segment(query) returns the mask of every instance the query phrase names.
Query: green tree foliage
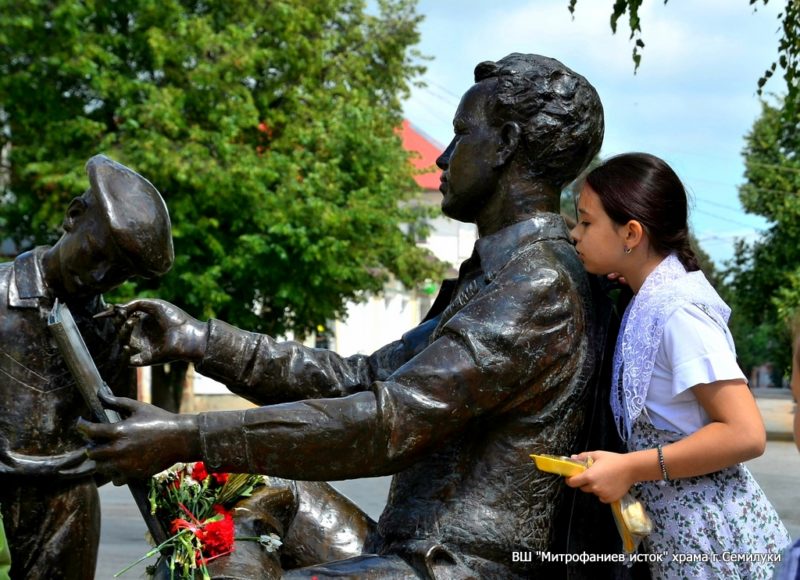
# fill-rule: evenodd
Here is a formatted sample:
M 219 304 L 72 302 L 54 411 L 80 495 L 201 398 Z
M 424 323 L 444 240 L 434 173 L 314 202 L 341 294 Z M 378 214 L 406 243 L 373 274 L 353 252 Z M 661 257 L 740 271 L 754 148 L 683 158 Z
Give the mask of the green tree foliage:
M 390 273 L 409 286 L 433 274 L 435 263 L 426 252 L 417 248 L 410 233 L 423 217 L 414 204 L 402 203 L 418 191 L 397 131 L 401 121 L 401 101 L 413 79 L 422 71 L 415 46 L 419 20 L 412 0 L 379 0 L 369 11 L 362 0 L 279 0 L 260 2 L 240 0 L 0 0 L 0 138 L 7 152 L 0 219 L 5 221 L 4 235 L 24 247 L 54 241 L 68 201 L 88 187 L 83 164 L 99 151 L 133 168 L 151 180 L 163 194 L 173 219 L 176 265 L 163 280 L 124 286 L 115 299 L 151 293 L 169 300 L 200 317 L 216 316 L 249 329 L 278 334 L 291 330 L 303 334 L 327 320 L 343 314 L 345 304 L 365 291 L 379 291 Z
M 629 26 L 631 32 L 630 39 L 634 41 L 634 46 L 632 54 L 635 70 L 639 67 L 641 60 L 641 50 L 645 45 L 642 37 L 641 24 L 639 16 L 639 10 L 644 0 L 615 0 L 610 19 L 610 26 L 613 33 L 616 33 L 619 19 L 627 13 Z M 574 14 L 578 0 L 569 0 L 568 4 L 568 8 L 571 14 Z M 668 0 L 664 0 L 665 5 Z
M 789 325 L 800 304 L 800 169 L 798 135 L 790 136 L 785 134 L 783 102 L 775 106 L 763 102 L 762 112 L 747 137 L 744 151 L 746 183 L 740 188 L 740 198 L 746 211 L 763 216 L 771 222 L 769 230 L 752 244 L 738 243 L 736 250 L 736 257 L 728 271 L 730 283 L 730 300 L 734 313 L 731 324 L 743 364 L 749 366 L 769 361 L 775 363 L 781 372 L 787 370 L 790 363 L 790 348 Z

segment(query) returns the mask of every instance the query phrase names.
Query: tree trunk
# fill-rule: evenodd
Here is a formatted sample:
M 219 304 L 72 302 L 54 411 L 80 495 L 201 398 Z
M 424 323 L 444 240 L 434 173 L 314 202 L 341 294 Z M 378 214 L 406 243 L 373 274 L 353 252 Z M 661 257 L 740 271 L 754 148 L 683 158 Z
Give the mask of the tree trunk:
M 180 406 L 188 368 L 188 362 L 177 361 L 171 363 L 151 367 L 151 398 L 152 404 L 168 411 L 176 413 L 180 412 Z

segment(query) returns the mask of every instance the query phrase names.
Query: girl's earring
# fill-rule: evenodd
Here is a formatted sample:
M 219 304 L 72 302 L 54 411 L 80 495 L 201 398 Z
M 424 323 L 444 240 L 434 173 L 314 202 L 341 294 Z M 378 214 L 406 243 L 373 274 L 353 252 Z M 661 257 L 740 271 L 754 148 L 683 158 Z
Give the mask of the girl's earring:
M 626 255 L 631 253 L 632 249 L 633 248 L 627 247 L 625 247 L 624 250 L 624 252 Z

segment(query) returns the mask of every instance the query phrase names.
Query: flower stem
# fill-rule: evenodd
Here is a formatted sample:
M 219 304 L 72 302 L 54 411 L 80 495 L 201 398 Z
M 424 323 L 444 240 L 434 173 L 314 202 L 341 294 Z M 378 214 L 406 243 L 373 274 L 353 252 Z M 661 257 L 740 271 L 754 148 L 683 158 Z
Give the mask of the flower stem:
M 114 574 L 114 578 L 117 578 L 141 562 L 157 554 L 165 547 L 171 544 L 182 535 L 184 535 L 191 530 L 183 529 L 179 533 L 172 536 L 157 546 L 153 548 L 140 558 L 120 571 Z

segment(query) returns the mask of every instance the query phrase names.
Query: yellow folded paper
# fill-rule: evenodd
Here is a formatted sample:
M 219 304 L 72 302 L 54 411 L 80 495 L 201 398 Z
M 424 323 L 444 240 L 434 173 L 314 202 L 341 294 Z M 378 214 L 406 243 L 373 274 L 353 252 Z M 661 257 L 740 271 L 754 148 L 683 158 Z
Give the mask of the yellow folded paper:
M 652 532 L 653 525 L 642 503 L 627 492 L 621 499 L 611 503 L 612 513 L 623 543 L 623 548 L 626 553 L 631 553 L 635 552 L 642 539 Z M 537 468 L 542 471 L 568 477 L 576 475 L 586 470 L 592 463 L 591 458 L 586 462 L 563 456 L 544 454 L 530 454 Z
M 561 456 L 545 454 L 530 454 L 539 470 L 568 477 L 575 475 L 584 471 L 589 466 L 586 462 L 573 459 L 565 456 Z

